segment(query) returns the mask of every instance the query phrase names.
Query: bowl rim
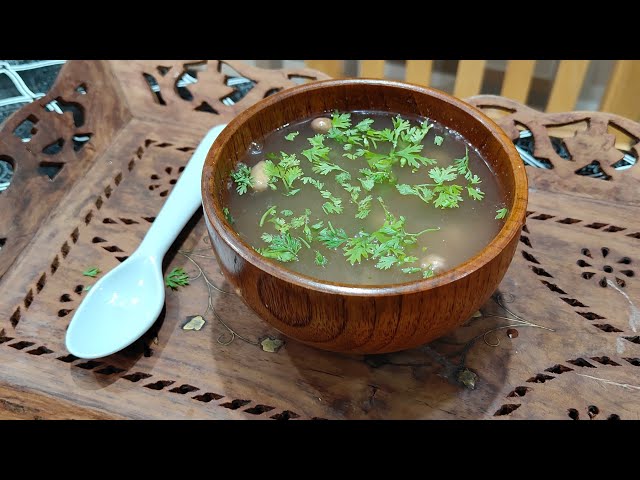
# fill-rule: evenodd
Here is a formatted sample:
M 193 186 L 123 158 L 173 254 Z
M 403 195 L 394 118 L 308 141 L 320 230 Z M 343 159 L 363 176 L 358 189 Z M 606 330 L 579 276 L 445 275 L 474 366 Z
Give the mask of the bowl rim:
M 497 258 L 519 233 L 524 223 L 528 198 L 528 182 L 524 164 L 511 141 L 506 134 L 493 120 L 473 106 L 440 90 L 399 81 L 362 78 L 349 78 L 315 81 L 285 89 L 259 101 L 236 116 L 219 135 L 208 152 L 203 168 L 201 186 L 203 210 L 207 221 L 221 239 L 240 257 L 260 270 L 281 280 L 300 287 L 326 293 L 350 296 L 387 296 L 419 293 L 452 283 L 473 273 Z M 245 121 L 258 112 L 274 105 L 283 99 L 316 90 L 340 87 L 345 85 L 361 85 L 399 88 L 438 98 L 469 115 L 488 129 L 506 151 L 514 178 L 514 196 L 507 220 L 493 239 L 477 254 L 453 268 L 433 277 L 400 283 L 376 285 L 358 285 L 322 280 L 281 267 L 274 261 L 263 257 L 238 235 L 225 219 L 221 205 L 213 199 L 218 197 L 209 188 L 212 183 L 216 153 L 238 130 Z M 458 132 L 465 138 L 464 132 Z

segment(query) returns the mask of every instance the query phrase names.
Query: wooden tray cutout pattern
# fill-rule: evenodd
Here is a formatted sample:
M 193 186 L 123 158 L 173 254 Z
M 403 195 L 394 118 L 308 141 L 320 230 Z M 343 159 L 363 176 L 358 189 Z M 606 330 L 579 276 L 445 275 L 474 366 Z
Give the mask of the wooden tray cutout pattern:
M 634 312 L 638 291 L 637 272 L 640 231 L 637 206 L 628 204 L 624 191 L 605 204 L 613 184 L 635 177 L 637 168 L 613 174 L 610 182 L 566 174 L 562 190 L 551 179 L 560 169 L 544 171 L 527 168 L 534 180 L 527 222 L 516 257 L 496 296 L 482 308 L 483 316 L 475 318 L 446 338 L 412 351 L 373 356 L 347 356 L 322 352 L 288 340 L 275 354 L 261 350 L 260 339 L 279 338 L 279 334 L 257 318 L 235 295 L 213 292 L 215 313 L 241 338 L 233 336 L 210 312 L 201 331 L 182 330 L 188 317 L 206 310 L 207 290 L 202 278 L 178 292 L 168 292 L 165 313 L 144 338 L 122 353 L 92 362 L 70 357 L 64 348 L 64 330 L 91 280 L 80 272 L 94 264 L 106 271 L 116 265 L 136 247 L 202 135 L 214 123 L 221 123 L 256 99 L 247 96 L 229 110 L 215 103 L 225 85 L 206 84 L 200 75 L 194 103 L 183 100 L 162 84 L 166 105 L 158 104 L 142 73 L 170 65 L 164 62 L 71 62 L 64 67 L 55 95 L 65 95 L 62 80 L 74 87 L 83 82 L 89 92 L 104 85 L 127 107 L 101 147 L 94 150 L 83 171 L 81 159 L 70 157 L 63 170 L 83 172 L 65 181 L 62 195 L 50 197 L 47 190 L 20 211 L 42 215 L 22 254 L 11 260 L 1 281 L 0 360 L 7 366 L 0 382 L 0 416 L 11 418 L 109 417 L 122 418 L 250 418 L 264 419 L 351 418 L 546 418 L 612 419 L 636 418 L 640 344 Z M 208 249 L 204 226 L 198 213 L 175 246 L 186 251 Z M 289 73 L 248 69 L 245 74 L 261 83 L 261 95 L 278 86 L 286 88 Z M 551 124 L 548 116 L 511 102 L 514 119 L 522 111 L 537 140 L 546 133 L 533 124 Z M 227 288 L 214 259 L 197 257 L 201 266 L 218 289 Z M 1 154 L 22 160 L 24 144 L 10 143 L 8 126 L 0 138 Z M 187 258 L 175 251 L 167 259 L 167 269 L 182 265 L 189 272 L 197 271 Z M 53 136 L 67 138 L 74 130 L 74 123 L 57 121 Z M 218 115 L 192 109 L 202 99 L 221 109 Z M 637 136 L 640 125 L 615 119 Z M 39 391 L 48 398 L 48 407 L 30 398 Z M 495 300 L 525 320 L 525 324 L 510 316 Z M 45 155 L 32 147 L 32 165 Z M 34 179 L 25 174 L 15 180 L 27 185 Z M 596 182 L 608 185 L 592 189 L 583 187 Z M 230 62 L 239 73 L 244 73 L 242 64 Z M 24 112 L 20 111 L 11 119 L 13 127 Z M 90 102 L 84 108 L 88 118 L 93 111 Z M 89 82 L 86 72 L 94 72 L 95 80 Z M 173 114 L 185 121 L 170 122 Z M 97 141 L 93 135 L 85 150 Z M 2 249 L 0 263 L 9 250 Z M 63 408 L 71 403 L 77 410 Z

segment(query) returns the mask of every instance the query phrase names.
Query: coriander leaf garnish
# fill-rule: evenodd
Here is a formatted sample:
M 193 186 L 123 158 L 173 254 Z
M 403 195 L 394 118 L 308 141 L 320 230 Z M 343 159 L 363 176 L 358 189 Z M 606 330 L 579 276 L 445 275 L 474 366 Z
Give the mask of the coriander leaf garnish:
M 397 263 L 398 262 L 398 258 L 394 255 L 387 255 L 389 256 L 385 256 L 381 257 L 377 264 L 374 267 L 383 270 L 387 270 Z
M 311 213 L 311 209 L 305 209 L 305 213 L 299 216 L 293 216 L 293 211 L 286 209 L 281 211 L 280 213 L 283 217 L 276 217 L 276 207 L 271 207 L 263 214 L 260 225 L 263 226 L 265 222 L 272 223 L 276 231 L 282 234 L 289 232 L 291 230 L 296 230 L 303 227 L 303 233 L 304 237 L 299 237 L 297 238 L 309 248 L 310 248 L 309 242 L 313 241 L 313 236 L 310 228 L 308 225 Z M 272 238 L 269 233 L 264 233 L 268 236 L 263 238 L 264 242 L 270 243 Z M 290 218 L 289 222 L 284 218 Z M 267 219 L 270 215 L 272 217 Z
M 275 259 L 282 262 L 289 262 L 298 260 L 297 254 L 302 247 L 301 241 L 297 238 L 291 236 L 289 233 L 286 232 L 279 235 L 275 235 L 261 238 L 266 242 L 268 238 L 269 245 L 266 247 L 256 249 L 263 257 Z
M 96 267 L 90 267 L 86 269 L 86 270 L 82 272 L 82 275 L 94 278 L 101 272 L 100 268 Z
M 458 202 L 463 201 L 461 194 L 463 186 L 457 185 L 450 185 L 446 186 L 440 185 L 434 188 L 435 193 L 438 193 L 438 196 L 434 202 L 434 206 L 438 208 L 459 208 Z
M 254 187 L 254 180 L 251 174 L 251 170 L 248 166 L 243 163 L 239 163 L 235 172 L 231 173 L 231 176 L 236 184 L 236 190 L 240 196 L 247 192 L 248 187 Z
M 374 187 L 375 183 L 374 179 L 370 177 L 365 177 L 367 178 L 358 178 L 358 179 L 361 183 L 363 188 L 367 191 L 371 191 Z
M 348 236 L 342 228 L 335 229 L 329 221 L 327 227 L 320 231 L 317 238 L 322 243 L 329 249 L 335 249 L 339 247 L 348 240 Z
M 328 261 L 326 257 L 320 253 L 317 249 L 315 252 L 315 259 L 314 261 L 317 266 L 321 266 L 323 267 L 327 265 Z
M 427 268 L 423 269 L 423 277 L 424 279 L 428 278 L 433 277 L 435 273 L 431 265 L 430 264 Z
M 270 206 L 265 212 L 262 216 L 258 226 L 262 227 L 264 224 L 266 219 L 269 215 L 273 215 L 277 212 L 275 211 L 277 210 L 275 206 Z
M 423 150 L 423 145 L 410 145 L 395 153 L 396 156 L 400 158 L 400 166 L 403 167 L 407 164 L 416 169 L 422 164 L 426 166 L 435 164 L 437 160 L 424 157 L 417 154 Z
M 443 142 L 444 138 L 445 137 L 439 136 L 435 136 L 434 140 L 434 144 L 438 146 L 441 146 Z
M 310 184 L 317 188 L 318 190 L 322 190 L 324 188 L 324 184 L 321 182 L 311 177 L 302 177 L 301 180 L 303 184 Z
M 430 178 L 432 178 L 436 184 L 441 184 L 448 181 L 452 181 L 457 178 L 456 169 L 454 166 L 449 166 L 445 168 L 437 167 L 430 169 L 428 173 Z
M 402 272 L 404 273 L 411 274 L 420 272 L 423 270 L 419 267 L 405 267 L 407 268 L 402 268 Z
M 351 264 L 360 263 L 363 258 L 367 259 L 370 254 L 374 253 L 375 245 L 368 234 L 364 232 L 360 232 L 357 236 L 348 239 L 344 249 L 344 255 Z
M 174 290 L 176 290 L 180 286 L 184 286 L 189 285 L 189 277 L 182 267 L 177 267 L 170 272 L 165 279 L 166 286 Z
M 288 141 L 294 141 L 294 140 L 299 134 L 299 132 L 297 131 L 293 132 L 292 132 L 285 136 L 285 139 Z
M 416 195 L 427 204 L 434 198 L 434 194 L 433 190 L 429 188 L 430 184 L 413 185 L 403 184 L 396 184 L 396 188 L 401 195 Z
M 347 128 L 351 126 L 350 113 L 344 113 L 340 114 L 337 111 L 331 114 L 332 126 L 334 128 Z
M 343 169 L 334 163 L 329 162 L 325 161 L 319 161 L 313 164 L 312 170 L 314 173 L 318 173 L 322 175 L 326 175 L 332 171 L 340 171 L 344 172 L 344 169 Z
M 308 138 L 311 148 L 302 151 L 302 155 L 306 157 L 310 162 L 314 162 L 323 159 L 327 160 L 330 148 L 324 145 L 324 141 L 325 137 L 323 134 L 316 134 L 314 137 Z
M 303 176 L 303 172 L 300 166 L 300 161 L 294 153 L 290 155 L 284 152 L 280 152 L 280 158 L 275 154 L 268 154 L 264 170 L 269 179 L 269 186 L 275 190 L 277 181 L 281 180 L 285 187 L 289 196 L 298 192 L 292 193 L 293 182 Z
M 224 207 L 223 209 L 223 213 L 225 217 L 226 220 L 231 224 L 235 223 L 235 220 L 227 207 Z
M 507 214 L 508 214 L 509 210 L 508 208 L 503 208 L 496 210 L 496 214 L 495 219 L 502 219 L 506 218 Z
M 351 160 L 354 160 L 358 158 L 363 156 L 366 152 L 366 150 L 362 149 L 358 149 L 353 153 L 344 153 L 343 156 Z
M 375 185 L 381 183 L 385 180 L 390 178 L 390 173 L 385 171 L 373 171 L 368 168 L 363 168 L 358 171 L 363 174 L 366 178 L 357 178 L 361 183 L 363 188 L 367 191 L 371 191 Z
M 365 132 L 369 130 L 371 126 L 374 122 L 374 120 L 369 118 L 367 118 L 359 122 L 354 128 L 361 132 Z
M 477 187 L 473 187 L 467 186 L 467 191 L 470 197 L 474 199 L 475 200 L 482 200 L 484 196 L 484 192 L 483 192 Z
M 287 232 L 291 227 L 290 226 L 284 218 L 278 217 L 274 217 L 276 218 L 271 218 L 267 221 L 274 224 L 274 227 L 278 232 L 283 233 Z
M 468 149 L 469 148 L 465 147 L 465 156 L 459 159 L 454 160 L 454 165 L 460 175 L 466 176 L 469 170 L 468 167 L 468 163 L 469 159 L 468 154 Z
M 328 202 L 325 202 L 322 206 L 323 211 L 327 214 L 339 214 L 343 212 L 342 200 L 339 198 L 333 196 L 331 192 L 327 191 L 321 191 L 322 198 L 328 199 Z
M 419 127 L 412 127 L 402 134 L 401 138 L 405 141 L 414 144 L 419 144 L 424 138 L 428 132 L 433 126 L 433 124 L 429 124 L 427 119 L 421 123 Z
M 358 202 L 358 211 L 356 215 L 355 214 L 356 218 L 362 219 L 366 218 L 369 214 L 371 210 L 371 202 L 373 198 L 371 195 L 367 195 L 367 196 Z
M 415 186 L 413 186 L 406 184 L 396 184 L 396 188 L 401 195 L 413 195 L 417 194 L 415 188 Z
M 373 259 L 379 259 L 376 268 L 385 270 L 394 265 L 400 265 L 417 261 L 417 257 L 406 255 L 406 247 L 415 244 L 419 236 L 426 232 L 439 230 L 439 228 L 427 229 L 414 234 L 406 232 L 405 227 L 406 220 L 403 216 L 397 217 L 388 210 L 381 197 L 377 198 L 385 212 L 385 222 L 378 230 L 370 234 L 371 242 L 373 246 Z
M 467 146 L 465 148 L 465 157 L 454 160 L 454 165 L 459 175 L 463 176 L 467 181 L 467 190 L 469 197 L 475 200 L 483 200 L 484 194 L 477 185 L 482 182 L 480 178 L 472 173 L 468 165 L 469 159 Z
M 351 180 L 351 175 L 349 172 L 343 171 L 342 173 L 338 174 L 335 178 L 337 183 L 341 185 L 343 185 Z

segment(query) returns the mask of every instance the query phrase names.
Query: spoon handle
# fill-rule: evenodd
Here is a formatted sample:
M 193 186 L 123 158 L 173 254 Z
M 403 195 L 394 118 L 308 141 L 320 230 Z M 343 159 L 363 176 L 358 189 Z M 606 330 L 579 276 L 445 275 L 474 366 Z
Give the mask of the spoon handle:
M 206 135 L 199 144 L 163 206 L 135 253 L 155 257 L 159 262 L 197 209 L 201 206 L 201 175 L 205 159 L 214 141 L 227 124 L 223 124 L 212 128 Z

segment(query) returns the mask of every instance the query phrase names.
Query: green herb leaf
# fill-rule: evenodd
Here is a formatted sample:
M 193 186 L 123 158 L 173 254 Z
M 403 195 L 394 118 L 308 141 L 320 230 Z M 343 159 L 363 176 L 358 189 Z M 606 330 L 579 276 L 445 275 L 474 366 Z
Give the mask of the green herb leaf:
M 269 215 L 273 215 L 277 212 L 275 211 L 277 210 L 275 206 L 270 206 L 265 212 L 262 216 L 258 226 L 262 227 L 264 224 L 266 219 Z
M 373 171 L 368 168 L 363 168 L 358 171 L 366 177 L 364 179 L 358 178 L 362 185 L 365 190 L 371 191 L 376 183 L 381 183 L 390 178 L 390 173 L 385 171 Z
M 429 177 L 433 179 L 436 184 L 441 184 L 448 181 L 454 181 L 457 177 L 456 168 L 453 166 L 449 166 L 445 168 L 439 167 L 434 167 L 428 171 Z
M 401 195 L 415 195 L 428 204 L 432 200 L 434 196 L 434 192 L 430 189 L 428 184 L 416 185 L 412 186 L 407 184 L 396 184 L 396 188 Z
M 357 236 L 348 239 L 344 249 L 344 255 L 351 264 L 360 263 L 363 258 L 367 259 L 369 255 L 375 252 L 375 246 L 371 241 L 370 236 L 364 232 L 360 232 Z
M 291 216 L 293 215 L 293 211 L 287 209 L 280 211 L 280 214 L 286 217 Z
M 437 160 L 424 157 L 417 154 L 423 150 L 423 145 L 409 145 L 403 149 L 394 153 L 400 160 L 400 164 L 402 167 L 406 164 L 416 169 L 420 167 L 421 164 L 426 166 L 435 164 Z
M 401 195 L 416 195 L 417 193 L 414 187 L 410 185 L 406 184 L 396 184 L 396 188 Z
M 483 192 L 479 189 L 480 188 L 467 186 L 467 189 L 469 196 L 475 200 L 482 200 L 484 196 L 484 192 Z
M 323 211 L 327 214 L 339 214 L 343 212 L 342 200 L 334 196 L 328 191 L 320 191 L 323 198 L 330 200 L 322 205 Z
M 284 152 L 280 152 L 280 157 L 274 154 L 267 155 L 268 159 L 265 162 L 265 173 L 269 179 L 269 184 L 272 189 L 276 189 L 275 185 L 279 179 L 282 181 L 287 191 L 289 196 L 294 195 L 298 191 L 291 192 L 294 181 L 298 179 L 304 174 L 300 166 L 300 161 L 294 153 L 290 155 Z
M 496 214 L 495 219 L 505 219 L 509 211 L 507 208 L 502 208 L 497 210 L 496 209 Z
M 329 221 L 327 227 L 320 231 L 317 238 L 326 247 L 330 249 L 334 249 L 339 248 L 342 244 L 346 242 L 349 238 L 346 233 L 342 228 L 335 229 Z
M 438 208 L 459 208 L 458 202 L 463 201 L 461 194 L 463 186 L 453 184 L 455 185 L 442 186 L 444 185 L 435 187 L 433 191 L 439 195 L 434 202 L 434 206 Z
M 383 270 L 387 270 L 397 263 L 398 262 L 398 258 L 394 255 L 387 255 L 389 256 L 385 256 L 381 257 L 377 264 L 376 263 L 375 268 L 381 269 Z
M 332 113 L 331 117 L 332 123 L 332 127 L 340 129 L 347 128 L 351 126 L 350 113 L 343 113 L 341 114 L 337 112 Z
M 90 267 L 81 273 L 85 276 L 86 276 L 94 278 L 102 271 L 97 267 Z
M 419 267 L 405 267 L 407 268 L 402 268 L 402 272 L 408 274 L 418 273 L 422 271 L 423 270 Z
M 236 190 L 241 196 L 247 192 L 248 187 L 254 187 L 254 180 L 251 174 L 251 169 L 246 165 L 242 163 L 239 163 L 235 172 L 231 173 L 231 176 L 236 184 Z
M 278 235 L 272 236 L 268 246 L 264 248 L 257 249 L 258 253 L 267 258 L 271 258 L 283 262 L 289 262 L 298 260 L 297 254 L 302 247 L 301 241 L 297 238 L 293 237 L 287 232 Z
M 285 136 L 285 139 L 288 141 L 294 141 L 294 140 L 299 134 L 299 132 L 297 131 L 293 132 L 292 132 Z
M 317 188 L 318 190 L 322 190 L 324 186 L 325 185 L 321 182 L 311 177 L 302 177 L 301 180 L 303 184 L 310 184 Z
M 408 143 L 417 144 L 421 143 L 424 138 L 428 132 L 433 126 L 433 124 L 429 124 L 427 120 L 424 120 L 419 127 L 413 127 L 409 128 L 406 132 L 404 132 L 401 138 Z
M 465 148 L 465 156 L 459 159 L 455 159 L 454 161 L 454 165 L 460 175 L 466 175 L 468 170 L 468 160 L 469 162 L 468 153 L 468 148 Z
M 318 173 L 322 175 L 326 175 L 333 171 L 340 171 L 344 172 L 344 170 L 340 167 L 334 163 L 329 162 L 325 161 L 316 161 L 312 168 L 313 173 Z
M 231 224 L 235 223 L 235 221 L 228 208 L 226 207 L 223 208 L 223 213 L 225 217 L 226 220 Z
M 358 179 L 361 183 L 363 188 L 367 191 L 371 191 L 374 187 L 375 186 L 375 182 L 373 178 L 369 177 L 365 178 L 358 178 Z
M 320 266 L 325 267 L 328 262 L 327 258 L 318 251 L 316 249 L 315 254 L 315 265 Z
M 170 272 L 165 279 L 166 286 L 174 290 L 175 290 L 180 286 L 184 286 L 189 285 L 189 277 L 182 267 L 177 267 Z
M 435 136 L 434 140 L 434 144 L 438 146 L 441 146 L 443 142 L 444 138 L 441 136 Z
M 349 172 L 343 171 L 342 173 L 338 174 L 335 176 L 336 182 L 343 186 L 348 183 L 351 179 L 351 175 Z
M 330 151 L 330 148 L 325 146 L 324 143 L 325 136 L 322 134 L 316 134 L 314 137 L 308 138 L 308 142 L 311 144 L 311 148 L 306 150 L 302 150 L 302 155 L 306 157 L 310 162 L 315 162 L 321 159 L 328 160 L 328 155 Z
M 356 215 L 355 214 L 356 218 L 362 219 L 366 218 L 369 214 L 371 210 L 371 202 L 373 198 L 371 195 L 367 195 L 367 196 L 358 202 L 358 211 Z
M 369 118 L 367 118 L 359 122 L 355 127 L 356 129 L 361 132 L 365 132 L 369 130 L 371 126 L 374 122 L 374 120 Z

